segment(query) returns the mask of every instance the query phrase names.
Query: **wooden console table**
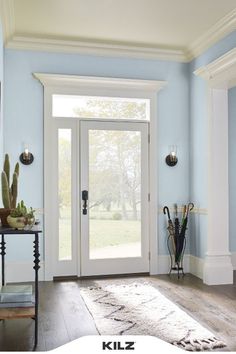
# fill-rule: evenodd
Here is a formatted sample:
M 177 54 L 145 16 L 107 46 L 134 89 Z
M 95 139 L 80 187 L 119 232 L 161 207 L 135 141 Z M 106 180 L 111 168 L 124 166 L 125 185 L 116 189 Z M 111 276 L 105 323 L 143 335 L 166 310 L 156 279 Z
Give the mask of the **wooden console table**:
M 5 265 L 6 245 L 5 236 L 16 235 L 27 235 L 31 236 L 34 235 L 33 248 L 34 263 L 33 268 L 35 272 L 35 278 L 34 299 L 30 305 L 26 307 L 17 307 L 17 305 L 13 307 L 0 307 L 0 320 L 10 319 L 17 318 L 32 318 L 35 322 L 34 350 L 36 349 L 38 341 L 38 306 L 39 302 L 38 279 L 38 272 L 40 268 L 39 262 L 40 264 L 39 243 L 39 235 L 42 231 L 36 228 L 36 227 L 29 230 L 17 230 L 9 228 L 0 227 L 1 242 L 0 243 L 0 250 L 2 269 L 2 286 L 6 285 L 5 284 Z

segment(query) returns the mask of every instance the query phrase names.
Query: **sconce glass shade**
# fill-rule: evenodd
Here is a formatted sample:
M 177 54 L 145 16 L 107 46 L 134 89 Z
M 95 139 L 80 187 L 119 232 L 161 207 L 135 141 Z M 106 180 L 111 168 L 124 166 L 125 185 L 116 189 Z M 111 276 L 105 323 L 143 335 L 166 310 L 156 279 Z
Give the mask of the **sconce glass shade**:
M 177 146 L 175 145 L 173 145 L 169 147 L 169 151 L 170 151 L 169 155 L 167 155 L 165 160 L 167 165 L 171 167 L 175 166 L 176 165 L 178 161 L 177 154 Z

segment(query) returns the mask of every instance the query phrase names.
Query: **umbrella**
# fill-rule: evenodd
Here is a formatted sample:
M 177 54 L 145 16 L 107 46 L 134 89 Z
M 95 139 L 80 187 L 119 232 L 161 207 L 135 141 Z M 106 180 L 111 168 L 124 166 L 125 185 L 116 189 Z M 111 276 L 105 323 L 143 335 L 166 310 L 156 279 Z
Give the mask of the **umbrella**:
M 185 219 L 186 215 L 187 207 L 185 204 L 183 207 L 183 212 L 182 217 L 181 224 L 182 226 Z
M 168 221 L 168 225 L 167 229 L 171 238 L 174 249 L 175 252 L 175 232 L 173 223 L 170 217 L 170 214 L 169 209 L 166 205 L 163 209 L 163 213 L 166 214 L 167 211 Z
M 187 207 L 185 206 L 184 206 L 182 222 L 181 230 L 179 235 L 178 242 L 178 246 L 176 250 L 176 255 L 175 260 L 178 264 L 180 262 L 182 253 L 184 247 L 185 239 L 185 235 L 187 227 L 188 219 L 188 215 L 190 211 L 194 208 L 194 204 L 193 203 L 189 203 Z
M 178 217 L 178 208 L 177 204 L 174 204 L 175 216 L 175 231 L 174 238 L 175 244 L 175 248 L 174 252 L 176 250 L 179 236 L 179 231 L 180 225 Z

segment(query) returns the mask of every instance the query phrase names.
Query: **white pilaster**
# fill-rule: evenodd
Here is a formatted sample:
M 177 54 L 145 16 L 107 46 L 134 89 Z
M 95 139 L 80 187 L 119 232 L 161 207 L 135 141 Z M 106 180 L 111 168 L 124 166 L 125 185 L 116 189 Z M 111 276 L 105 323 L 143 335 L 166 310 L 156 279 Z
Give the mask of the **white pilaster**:
M 209 64 L 198 69 L 194 73 L 207 81 L 209 94 L 209 109 L 208 113 L 209 125 L 208 177 L 208 222 L 207 245 L 207 250 L 204 262 L 203 273 L 203 279 L 205 283 L 210 285 L 223 284 L 229 284 L 233 283 L 233 268 L 231 260 L 231 255 L 229 251 L 229 196 L 228 173 L 228 89 L 236 85 L 236 48 L 233 49 Z
M 204 283 L 210 285 L 231 284 L 233 283 L 233 269 L 231 261 L 231 257 L 230 254 L 224 255 L 209 255 L 207 254 L 204 261 L 203 272 L 203 279 Z
M 208 181 L 208 202 L 209 206 L 208 221 L 208 228 L 207 251 L 204 264 L 203 273 L 203 279 L 205 283 L 210 285 L 221 284 L 229 284 L 233 282 L 233 269 L 231 261 L 231 256 L 229 252 L 229 209 L 228 211 L 229 199 L 228 170 L 228 89 L 209 89 L 209 107 L 210 111 L 209 118 L 209 132 Z

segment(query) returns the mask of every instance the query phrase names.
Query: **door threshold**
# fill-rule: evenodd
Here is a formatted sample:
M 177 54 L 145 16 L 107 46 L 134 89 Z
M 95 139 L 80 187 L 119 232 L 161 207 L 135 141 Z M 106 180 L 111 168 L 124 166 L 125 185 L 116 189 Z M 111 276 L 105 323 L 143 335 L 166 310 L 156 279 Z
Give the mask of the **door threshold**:
M 77 280 L 79 279 L 77 275 L 74 275 L 70 276 L 55 276 L 53 277 L 53 281 L 70 281 Z
M 146 272 L 142 273 L 137 273 L 119 274 L 101 275 L 82 276 L 79 277 L 75 275 L 71 276 L 55 276 L 53 277 L 53 281 L 72 281 L 90 279 L 101 279 L 118 278 L 133 277 L 137 277 L 150 276 L 150 273 Z
M 83 276 L 77 278 L 81 280 L 88 279 L 103 279 L 116 278 L 133 277 L 137 277 L 150 276 L 150 273 L 146 272 L 142 273 L 136 273 L 118 274 L 113 274 L 103 275 L 99 275 Z

